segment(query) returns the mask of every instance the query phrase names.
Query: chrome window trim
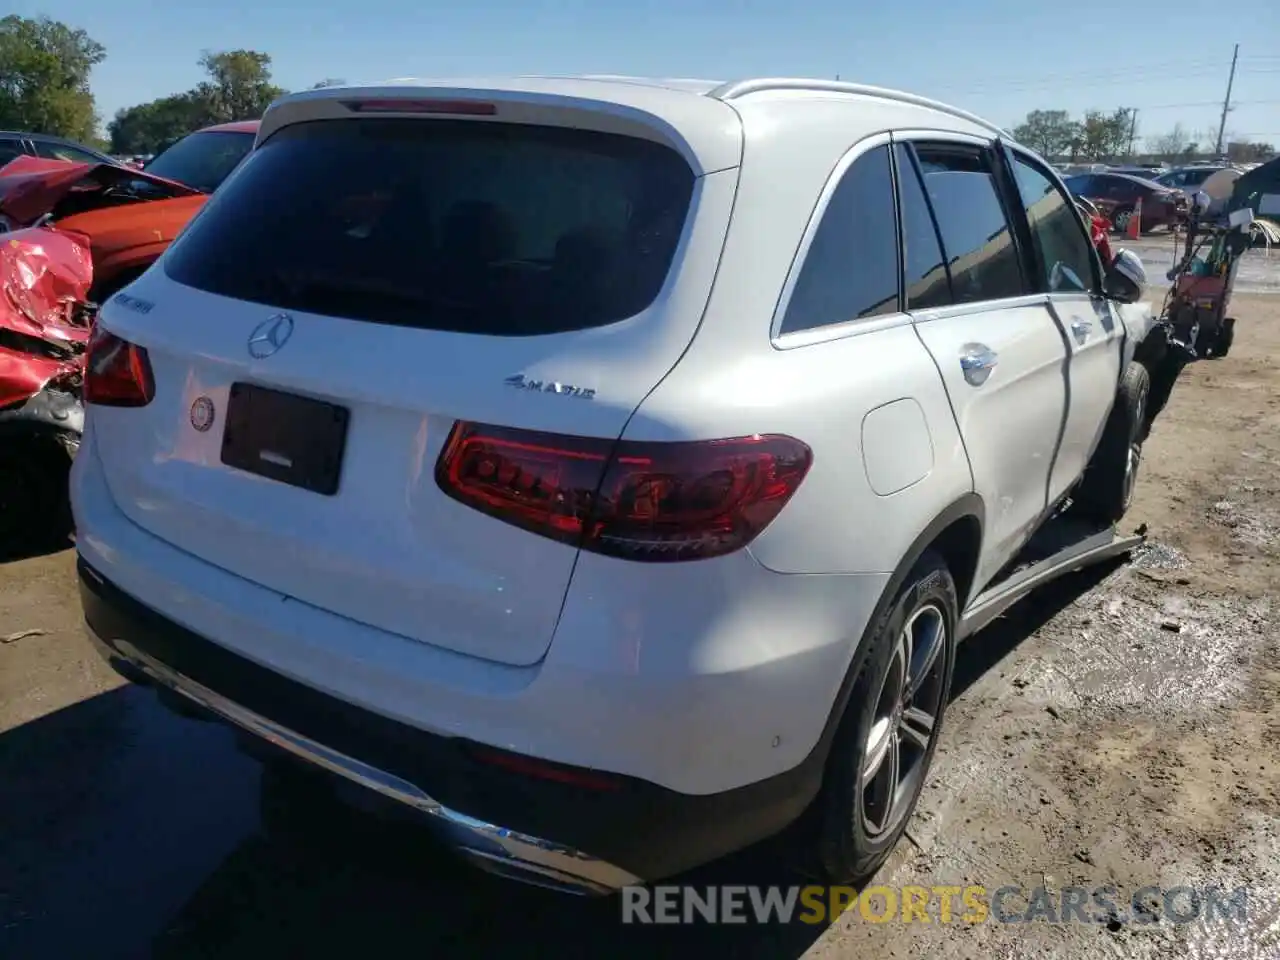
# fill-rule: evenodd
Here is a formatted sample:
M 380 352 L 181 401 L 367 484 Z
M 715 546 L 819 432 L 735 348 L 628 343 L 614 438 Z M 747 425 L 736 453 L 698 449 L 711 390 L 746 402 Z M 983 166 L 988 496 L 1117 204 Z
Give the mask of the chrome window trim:
M 1050 295 L 1046 293 L 1035 293 L 1020 296 L 991 300 L 976 301 L 936 308 L 930 308 L 912 312 L 911 316 L 917 324 L 982 313 L 1033 306 L 1046 305 L 1050 302 Z
M 844 339 L 874 332 L 910 325 L 913 319 L 908 313 L 894 312 L 873 317 L 839 322 L 824 325 L 806 330 L 780 334 L 773 341 L 773 346 L 779 350 L 787 350 L 809 346 L 820 343 Z

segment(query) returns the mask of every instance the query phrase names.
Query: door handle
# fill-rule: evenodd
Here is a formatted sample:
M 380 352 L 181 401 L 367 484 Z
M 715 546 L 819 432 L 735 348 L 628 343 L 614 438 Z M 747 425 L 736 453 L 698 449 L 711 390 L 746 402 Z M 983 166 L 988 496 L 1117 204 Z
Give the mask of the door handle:
M 1070 325 L 1071 332 L 1076 339 L 1078 343 L 1083 343 L 1088 337 L 1092 329 L 1092 323 L 1078 318 L 1074 318 Z
M 968 383 L 974 386 L 981 386 L 987 380 L 998 361 L 998 356 L 995 351 L 983 344 L 977 343 L 972 343 L 964 345 L 960 358 L 960 362 L 964 377 Z

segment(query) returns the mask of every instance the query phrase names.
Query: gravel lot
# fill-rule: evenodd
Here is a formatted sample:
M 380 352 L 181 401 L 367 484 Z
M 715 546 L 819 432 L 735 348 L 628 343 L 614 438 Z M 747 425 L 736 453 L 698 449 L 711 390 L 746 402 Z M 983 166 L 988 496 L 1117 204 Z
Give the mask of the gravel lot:
M 1028 600 L 961 650 L 954 700 L 930 784 L 906 841 L 877 881 L 888 885 L 1117 886 L 1122 899 L 1144 885 L 1252 884 L 1247 924 L 870 924 L 852 910 L 831 926 L 622 928 L 617 902 L 569 900 L 475 874 L 404 831 L 344 817 L 323 844 L 301 854 L 260 836 L 256 816 L 257 766 L 237 754 L 224 730 L 168 716 L 146 692 L 124 686 L 90 651 L 82 636 L 69 549 L 0 565 L 0 637 L 40 631 L 0 645 L 0 958 L 329 956 L 341 951 L 423 955 L 683 955 L 763 957 L 1280 957 L 1280 750 L 1280 647 L 1275 630 L 1280 582 L 1280 298 L 1239 295 L 1233 355 L 1189 369 L 1148 443 L 1137 503 L 1127 525 L 1148 524 L 1153 544 L 1131 563 L 1074 575 Z M 700 872 L 691 883 L 794 883 L 773 843 Z

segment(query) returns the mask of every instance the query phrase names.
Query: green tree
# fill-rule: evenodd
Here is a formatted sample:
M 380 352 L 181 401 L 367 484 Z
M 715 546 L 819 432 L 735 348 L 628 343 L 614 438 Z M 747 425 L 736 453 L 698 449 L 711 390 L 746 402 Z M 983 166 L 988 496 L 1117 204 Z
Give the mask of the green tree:
M 108 125 L 111 151 L 120 154 L 138 154 L 157 153 L 166 145 L 193 131 L 212 122 L 208 106 L 203 99 L 189 91 L 120 110 Z
M 1097 110 L 1087 111 L 1082 122 L 1078 148 L 1081 156 L 1088 160 L 1097 161 L 1120 156 L 1128 153 L 1131 131 L 1136 135 L 1131 111 L 1121 108 L 1110 114 Z
M 80 140 L 92 140 L 95 136 L 97 118 L 88 80 L 92 69 L 106 58 L 105 48 L 84 31 L 44 17 L 34 19 L 8 15 L 0 19 L 0 127 L 59 135 Z
M 270 55 L 252 50 L 233 50 L 203 54 L 200 63 L 211 79 L 198 85 L 193 93 L 205 102 L 215 123 L 259 118 L 273 101 L 286 92 L 271 82 Z
M 1036 110 L 1030 112 L 1022 123 L 1015 127 L 1012 133 L 1018 141 L 1046 157 L 1060 156 L 1068 151 L 1072 143 L 1079 135 L 1079 124 L 1073 121 L 1066 110 Z
M 210 78 L 191 90 L 120 110 L 108 126 L 113 151 L 120 153 L 155 153 L 182 136 L 210 124 L 259 118 L 272 101 L 286 92 L 271 83 L 269 55 L 251 50 L 235 50 L 203 54 L 200 61 Z

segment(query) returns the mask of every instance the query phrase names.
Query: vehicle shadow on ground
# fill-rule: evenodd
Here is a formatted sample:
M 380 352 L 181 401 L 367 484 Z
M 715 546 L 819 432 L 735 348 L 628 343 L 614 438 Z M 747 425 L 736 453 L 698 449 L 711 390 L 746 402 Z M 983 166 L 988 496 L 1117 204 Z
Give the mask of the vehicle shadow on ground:
M 324 840 L 324 848 L 300 854 L 258 835 L 242 844 L 191 900 L 154 944 L 156 960 L 201 957 L 289 956 L 410 945 L 433 956 L 725 956 L 787 960 L 803 955 L 825 928 L 797 920 L 789 924 L 637 926 L 623 923 L 620 899 L 583 900 L 519 886 L 476 871 L 422 838 L 355 816 Z M 1043 589 L 964 645 L 957 661 L 953 692 L 957 697 L 1046 622 L 1117 568 L 1118 562 L 1073 575 Z M 671 882 L 700 886 L 733 884 L 802 885 L 811 881 L 789 866 L 785 836 Z
M 623 925 L 621 898 L 579 899 L 514 884 L 479 872 L 440 848 L 417 828 L 385 823 L 351 811 L 332 818 L 324 835 L 308 835 L 306 845 L 266 837 L 251 824 L 257 779 L 252 763 L 235 753 L 225 730 L 168 716 L 147 692 L 124 687 L 0 735 L 0 772 L 29 783 L 20 804 L 27 812 L 0 826 L 0 850 L 10 845 L 25 819 L 45 819 L 44 803 L 65 804 L 66 778 L 85 781 L 75 809 L 66 810 L 49 841 L 21 842 L 17 868 L 47 876 L 29 892 L 51 909 L 27 904 L 37 914 L 66 913 L 68 899 L 88 907 L 87 914 L 114 914 L 121 938 L 138 946 L 126 956 L 152 956 L 159 960 L 350 955 L 493 956 L 723 956 L 790 960 L 803 954 L 825 929 L 812 923 Z M 1064 579 L 1042 590 L 964 645 L 957 661 L 954 692 L 961 695 L 1023 640 L 1115 568 L 1111 565 Z M 693 885 L 803 885 L 811 881 L 791 865 L 794 835 L 786 835 L 673 881 Z M 110 816 L 121 839 L 60 864 L 65 835 L 97 831 L 92 824 Z M 93 905 L 94 887 L 82 880 L 89 857 L 88 873 L 109 873 L 121 902 Z M 100 738 L 105 710 L 125 733 Z M 33 928 L 26 939 L 32 946 L 46 938 Z M 104 777 L 118 783 L 104 793 L 98 789 Z M 125 844 L 125 833 L 146 841 Z M 76 744 L 68 761 L 67 737 Z
M 47 525 L 36 531 L 25 532 L 20 536 L 8 538 L 6 542 L 0 542 L 0 564 L 16 562 L 48 556 L 65 550 L 74 545 L 73 535 L 62 524 L 52 521 Z

